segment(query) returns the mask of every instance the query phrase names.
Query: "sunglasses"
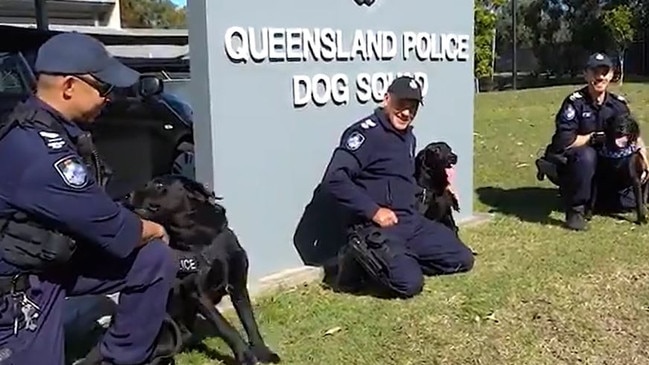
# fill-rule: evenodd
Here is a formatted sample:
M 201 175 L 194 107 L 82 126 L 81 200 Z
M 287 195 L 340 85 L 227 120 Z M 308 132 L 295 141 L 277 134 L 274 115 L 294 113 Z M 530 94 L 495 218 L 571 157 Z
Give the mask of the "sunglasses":
M 104 83 L 96 79 L 92 78 L 87 78 L 83 76 L 77 75 L 73 75 L 75 78 L 80 80 L 88 85 L 94 89 L 99 93 L 100 97 L 106 97 L 111 94 L 114 89 L 114 86 L 110 84 Z

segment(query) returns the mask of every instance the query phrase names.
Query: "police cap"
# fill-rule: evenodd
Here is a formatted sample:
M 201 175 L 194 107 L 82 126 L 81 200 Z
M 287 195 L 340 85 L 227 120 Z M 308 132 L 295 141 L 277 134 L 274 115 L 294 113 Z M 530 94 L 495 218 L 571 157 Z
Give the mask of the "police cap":
M 140 74 L 136 71 L 126 66 L 110 55 L 102 43 L 93 37 L 77 32 L 66 32 L 54 36 L 49 39 L 39 48 L 35 64 L 36 73 L 66 75 L 77 75 L 90 74 L 103 83 L 117 87 L 129 87 L 138 81 Z
M 611 68 L 613 67 L 613 63 L 611 59 L 605 54 L 601 53 L 595 53 L 591 55 L 590 55 L 586 64 L 586 69 L 592 69 L 600 67 L 604 67 Z
M 406 76 L 402 76 L 395 79 L 390 85 L 387 90 L 388 93 L 399 99 L 415 100 L 422 104 L 423 104 L 423 97 L 420 83 L 412 77 Z

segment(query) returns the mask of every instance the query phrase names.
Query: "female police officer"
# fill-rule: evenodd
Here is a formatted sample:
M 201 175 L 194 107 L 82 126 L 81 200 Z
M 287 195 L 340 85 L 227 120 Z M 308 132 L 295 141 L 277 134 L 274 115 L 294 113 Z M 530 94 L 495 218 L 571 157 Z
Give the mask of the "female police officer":
M 373 114 L 355 123 L 344 131 L 340 146 L 336 148 L 321 185 L 332 194 L 341 205 L 349 209 L 359 218 L 372 222 L 377 225 L 388 239 L 392 256 L 387 259 L 388 285 L 399 297 L 412 297 L 423 289 L 423 273 L 436 274 L 446 274 L 468 271 L 473 267 L 474 260 L 472 251 L 461 242 L 454 232 L 442 224 L 425 219 L 415 208 L 417 186 L 414 177 L 415 138 L 411 126 L 422 99 L 421 86 L 412 78 L 404 76 L 395 79 L 388 89 L 384 101 L 384 106 L 375 110 Z
M 567 228 L 579 231 L 587 229 L 585 213 L 591 196 L 592 186 L 597 164 L 597 152 L 591 142 L 594 134 L 603 131 L 605 121 L 618 116 L 630 113 L 626 100 L 622 97 L 608 91 L 608 87 L 613 77 L 613 63 L 609 57 L 601 53 L 595 53 L 590 56 L 586 64 L 584 74 L 587 86 L 575 91 L 565 98 L 555 118 L 555 132 L 543 158 L 536 161 L 539 178 L 548 175 L 553 182 L 559 186 L 565 202 L 566 222 Z M 615 197 L 619 202 L 619 209 L 628 204 L 624 196 Z M 646 162 L 646 152 L 641 137 L 638 142 L 641 146 L 640 152 Z M 562 163 L 561 158 L 566 159 Z
M 139 75 L 110 56 L 102 44 L 93 38 L 79 33 L 64 33 L 51 38 L 39 48 L 35 68 L 39 75 L 36 96 L 18 105 L 0 131 L 0 215 L 4 220 L 0 239 L 0 364 L 63 364 L 62 308 L 65 296 L 121 292 L 116 317 L 99 347 L 105 364 L 141 364 L 147 362 L 164 318 L 168 294 L 176 273 L 176 266 L 166 242 L 166 233 L 160 225 L 141 219 L 109 198 L 81 160 L 75 141 L 82 131 L 77 124 L 92 122 L 107 101 L 113 87 L 128 87 L 137 82 Z

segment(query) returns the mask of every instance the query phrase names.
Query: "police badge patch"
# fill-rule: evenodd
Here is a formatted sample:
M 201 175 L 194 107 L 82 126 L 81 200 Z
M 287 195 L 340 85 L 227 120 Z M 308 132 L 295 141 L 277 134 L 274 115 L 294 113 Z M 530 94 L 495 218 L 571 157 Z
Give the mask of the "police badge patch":
M 86 168 L 78 157 L 74 156 L 68 156 L 55 162 L 54 167 L 67 185 L 74 188 L 82 188 L 86 186 L 89 180 Z
M 568 104 L 564 109 L 563 115 L 566 120 L 572 120 L 575 116 L 576 112 L 574 108 L 571 104 Z
M 365 141 L 365 137 L 360 132 L 354 131 L 348 138 L 346 142 L 346 146 L 349 150 L 353 151 L 358 149 L 363 143 Z

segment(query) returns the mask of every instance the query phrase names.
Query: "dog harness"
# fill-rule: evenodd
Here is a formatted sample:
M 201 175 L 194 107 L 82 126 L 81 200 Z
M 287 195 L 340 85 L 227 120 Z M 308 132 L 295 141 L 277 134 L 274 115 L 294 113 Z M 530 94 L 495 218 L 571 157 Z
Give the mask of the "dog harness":
M 218 255 L 216 251 L 218 244 L 214 242 L 196 251 L 189 251 L 173 249 L 175 255 L 178 261 L 179 266 L 178 277 L 183 278 L 188 275 L 196 273 L 208 272 L 211 267 L 212 263 Z
M 598 151 L 598 155 L 605 158 L 615 159 L 619 159 L 629 157 L 639 149 L 636 143 L 632 143 L 627 146 L 623 148 L 616 148 L 610 149 L 604 144 Z

